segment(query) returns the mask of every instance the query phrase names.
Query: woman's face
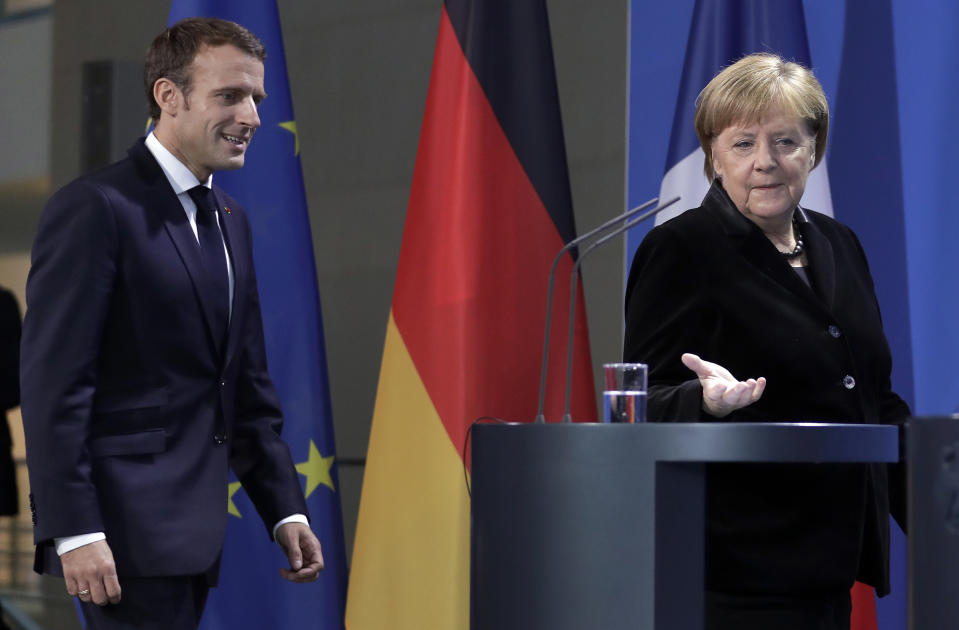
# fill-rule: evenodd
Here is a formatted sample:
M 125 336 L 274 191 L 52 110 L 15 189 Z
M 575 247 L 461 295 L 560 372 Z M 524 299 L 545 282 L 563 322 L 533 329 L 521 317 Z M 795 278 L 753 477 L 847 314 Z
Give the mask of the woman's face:
M 764 229 L 777 229 L 788 223 L 803 194 L 807 177 L 815 162 L 815 140 L 804 121 L 786 114 L 778 107 L 767 111 L 759 121 L 732 125 L 723 130 L 712 142 L 713 169 L 727 193 L 742 214 Z

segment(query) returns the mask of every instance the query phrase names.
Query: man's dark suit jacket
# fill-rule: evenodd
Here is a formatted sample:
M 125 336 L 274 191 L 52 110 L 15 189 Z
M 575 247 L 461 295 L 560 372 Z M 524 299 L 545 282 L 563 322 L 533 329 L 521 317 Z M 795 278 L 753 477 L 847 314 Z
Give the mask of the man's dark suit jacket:
M 232 466 L 269 530 L 282 517 L 308 512 L 287 445 L 280 439 L 281 411 L 267 368 L 249 225 L 244 210 L 221 190 L 214 189 L 221 206 L 220 221 L 233 265 L 235 285 L 230 326 L 225 346 L 220 348 L 209 327 L 206 281 L 197 242 L 184 210 L 155 159 L 141 140 L 130 149 L 128 158 L 69 184 L 52 196 L 40 220 L 27 287 L 27 307 L 22 346 L 22 405 L 34 517 L 38 572 L 61 572 L 52 539 L 97 531 L 105 531 L 120 577 L 202 574 L 217 566 L 226 527 L 228 468 Z
M 717 181 L 700 206 L 650 231 L 636 253 L 630 273 L 626 298 L 625 360 L 649 363 L 648 417 L 654 421 L 715 421 L 702 410 L 702 390 L 694 374 L 680 363 L 681 353 L 690 352 L 726 367 L 737 379 L 767 377 L 767 386 L 760 400 L 725 417 L 725 421 L 806 421 L 868 423 L 903 423 L 910 409 L 890 388 L 891 358 L 864 252 L 850 229 L 821 214 L 806 210 L 799 226 L 808 251 L 810 289 L 755 224 L 742 216 Z M 889 478 L 885 465 L 741 465 L 713 465 L 707 474 L 707 589 L 745 594 L 798 594 L 850 588 L 854 579 L 874 585 L 881 596 L 888 592 Z M 899 524 L 906 525 L 901 470 L 893 469 L 893 508 Z

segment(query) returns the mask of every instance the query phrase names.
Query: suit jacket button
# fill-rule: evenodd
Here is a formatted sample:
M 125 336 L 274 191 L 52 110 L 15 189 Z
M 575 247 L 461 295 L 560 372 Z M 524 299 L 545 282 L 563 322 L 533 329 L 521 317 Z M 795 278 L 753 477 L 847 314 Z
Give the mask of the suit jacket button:
M 845 388 L 850 390 L 854 388 L 856 384 L 854 377 L 850 375 L 846 375 L 843 379 L 842 383 Z
M 221 445 L 225 443 L 227 440 L 227 436 L 224 434 L 220 434 L 218 433 L 213 436 L 214 441 L 217 445 Z
M 841 332 L 838 326 L 834 325 L 829 325 L 828 330 L 829 334 L 834 338 L 838 338 L 841 336 Z

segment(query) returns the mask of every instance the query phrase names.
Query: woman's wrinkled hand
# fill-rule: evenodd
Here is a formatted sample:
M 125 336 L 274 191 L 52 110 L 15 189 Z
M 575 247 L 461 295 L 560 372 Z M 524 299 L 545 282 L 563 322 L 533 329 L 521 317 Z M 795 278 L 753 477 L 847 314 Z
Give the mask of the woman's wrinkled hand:
M 702 386 L 703 394 L 703 410 L 716 417 L 723 417 L 736 410 L 756 402 L 762 395 L 766 385 L 765 377 L 739 381 L 725 368 L 718 364 L 702 360 L 699 356 L 685 352 L 681 357 L 682 363 L 696 374 Z

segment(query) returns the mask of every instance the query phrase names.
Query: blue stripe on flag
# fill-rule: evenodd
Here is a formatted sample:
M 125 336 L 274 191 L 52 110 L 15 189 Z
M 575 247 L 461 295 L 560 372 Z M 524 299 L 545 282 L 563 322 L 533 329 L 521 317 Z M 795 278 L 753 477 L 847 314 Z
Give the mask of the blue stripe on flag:
M 895 1 L 893 5 L 894 29 L 896 60 L 895 72 L 898 79 L 898 103 L 900 116 L 905 228 L 909 268 L 908 284 L 914 358 L 915 412 L 920 415 L 959 413 L 959 304 L 959 267 L 955 259 L 956 243 L 959 238 L 959 213 L 956 209 L 956 149 L 952 139 L 959 93 L 959 75 L 956 71 L 956 61 L 959 57 L 959 3 Z M 893 130 L 877 128 L 871 132 L 887 138 Z M 905 296 L 894 296 L 897 301 L 905 302 Z

